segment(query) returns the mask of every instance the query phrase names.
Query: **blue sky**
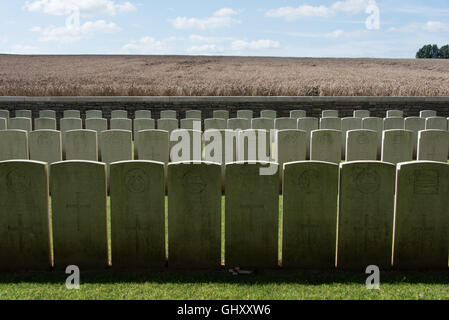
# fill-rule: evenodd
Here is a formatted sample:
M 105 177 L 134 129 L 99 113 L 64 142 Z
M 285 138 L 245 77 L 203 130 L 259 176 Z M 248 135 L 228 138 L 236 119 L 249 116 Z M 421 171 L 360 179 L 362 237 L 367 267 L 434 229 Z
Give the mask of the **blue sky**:
M 428 43 L 443 45 L 449 43 L 449 2 L 441 0 L 429 0 L 425 1 L 349 0 L 289 1 L 244 0 L 236 1 L 175 0 L 155 1 L 127 0 L 18 0 L 0 2 L 0 52 L 22 54 L 162 54 L 315 57 L 355 57 L 412 58 L 420 47 Z

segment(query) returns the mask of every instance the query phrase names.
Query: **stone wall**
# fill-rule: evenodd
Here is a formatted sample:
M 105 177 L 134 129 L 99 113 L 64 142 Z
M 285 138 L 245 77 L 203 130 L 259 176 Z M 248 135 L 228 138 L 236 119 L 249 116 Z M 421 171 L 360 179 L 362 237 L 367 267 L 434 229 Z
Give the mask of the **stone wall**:
M 237 109 L 249 109 L 255 112 L 255 117 L 259 117 L 259 112 L 264 109 L 278 110 L 278 117 L 288 117 L 291 110 L 300 109 L 306 110 L 309 117 L 320 117 L 322 109 L 338 109 L 341 117 L 351 117 L 354 110 L 364 109 L 370 110 L 372 116 L 385 117 L 386 111 L 394 109 L 404 110 L 405 116 L 417 116 L 421 110 L 436 110 L 439 116 L 449 117 L 449 97 L 0 97 L 0 109 L 8 109 L 11 113 L 11 117 L 15 117 L 15 110 L 25 109 L 33 111 L 33 118 L 38 117 L 39 110 L 51 109 L 57 111 L 57 119 L 61 118 L 64 110 L 76 109 L 81 111 L 82 117 L 84 117 L 84 111 L 91 109 L 102 109 L 105 118 L 109 118 L 111 110 L 126 109 L 129 113 L 129 117 L 133 119 L 135 110 L 152 110 L 152 118 L 159 119 L 160 110 L 178 110 L 178 118 L 184 118 L 186 111 L 191 109 L 202 110 L 203 118 L 210 118 L 214 110 L 226 109 L 230 111 L 231 118 L 236 116 Z

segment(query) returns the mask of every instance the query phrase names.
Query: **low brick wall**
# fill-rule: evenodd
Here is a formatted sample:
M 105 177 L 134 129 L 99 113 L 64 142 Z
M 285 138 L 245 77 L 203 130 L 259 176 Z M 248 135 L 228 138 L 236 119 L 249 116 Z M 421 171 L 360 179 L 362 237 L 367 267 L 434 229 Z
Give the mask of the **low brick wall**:
M 354 110 L 366 109 L 371 111 L 372 116 L 385 117 L 386 111 L 394 109 L 404 110 L 405 116 L 417 116 L 421 110 L 436 110 L 439 116 L 449 117 L 449 97 L 0 97 L 0 109 L 8 109 L 11 113 L 11 117 L 15 117 L 15 110 L 25 109 L 33 111 L 33 118 L 38 116 L 39 110 L 51 109 L 57 111 L 57 119 L 61 118 L 64 110 L 76 109 L 81 111 L 82 117 L 86 116 L 84 112 L 91 109 L 101 109 L 105 118 L 110 118 L 111 110 L 126 109 L 129 113 L 129 117 L 133 119 L 135 110 L 151 110 L 153 118 L 159 119 L 160 110 L 178 110 L 178 118 L 184 118 L 187 110 L 202 110 L 203 118 L 210 118 L 214 110 L 226 109 L 230 111 L 230 116 L 235 117 L 238 109 L 249 109 L 255 111 L 255 117 L 259 117 L 259 112 L 264 109 L 278 110 L 278 117 L 288 117 L 291 110 L 300 109 L 307 110 L 308 116 L 315 117 L 320 117 L 322 109 L 339 109 L 341 117 L 351 117 Z

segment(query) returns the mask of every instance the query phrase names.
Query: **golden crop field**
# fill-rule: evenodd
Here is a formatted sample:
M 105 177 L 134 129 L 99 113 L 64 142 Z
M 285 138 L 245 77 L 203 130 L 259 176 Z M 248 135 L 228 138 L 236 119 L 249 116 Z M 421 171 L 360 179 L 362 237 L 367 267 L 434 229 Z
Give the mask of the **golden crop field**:
M 0 55 L 0 96 L 449 96 L 449 60 L 336 59 L 224 57 L 154 56 L 26 56 Z

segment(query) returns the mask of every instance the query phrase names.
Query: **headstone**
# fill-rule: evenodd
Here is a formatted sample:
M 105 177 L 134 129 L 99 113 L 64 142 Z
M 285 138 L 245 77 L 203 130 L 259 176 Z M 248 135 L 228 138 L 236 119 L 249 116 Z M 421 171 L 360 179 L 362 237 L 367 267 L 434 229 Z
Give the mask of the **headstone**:
M 52 118 L 38 118 L 34 120 L 34 130 L 56 130 L 56 119 Z
M 363 272 L 370 265 L 378 266 L 381 270 L 390 268 L 392 257 L 393 229 L 395 185 L 396 165 L 374 161 L 370 162 L 353 162 L 341 164 L 340 170 L 340 199 L 337 267 L 341 269 L 357 269 Z
M 337 164 L 341 162 L 341 147 L 342 137 L 341 139 L 342 132 L 337 130 L 316 130 L 311 132 L 311 160 L 316 161 L 321 161 L 333 163 Z
M 294 110 L 290 111 L 290 118 L 296 119 L 305 118 L 307 117 L 307 112 L 304 110 Z
M 268 118 L 255 118 L 257 119 L 252 119 L 251 128 L 257 130 L 261 129 L 270 131 L 270 130 L 274 129 L 274 119 Z
M 63 113 L 63 118 L 81 118 L 81 115 L 79 110 L 65 110 Z
M 320 129 L 336 130 L 340 130 L 341 132 L 342 126 L 342 120 L 341 118 L 331 117 L 320 118 Z
M 264 130 L 260 130 L 250 129 L 251 130 L 238 131 L 238 140 L 237 157 L 238 161 L 269 161 L 271 154 L 271 148 L 270 135 L 268 131 Z
M 29 160 L 28 145 L 28 135 L 26 131 L 22 130 L 13 130 L 9 129 L 0 131 L 0 161 L 11 160 Z
M 377 160 L 377 132 L 369 130 L 351 130 L 347 132 L 346 151 L 346 161 L 372 161 Z
M 111 113 L 111 119 L 128 119 L 128 112 L 125 110 L 112 110 Z
M 425 119 L 431 117 L 435 117 L 437 116 L 437 112 L 432 110 L 425 110 L 420 112 L 420 117 Z
M 253 164 L 239 162 L 226 165 L 226 195 L 225 218 L 225 265 L 231 268 L 235 267 L 248 268 L 274 268 L 278 267 L 279 227 L 279 175 L 261 175 L 261 169 L 267 165 L 263 163 Z
M 136 111 L 135 112 L 135 119 L 150 119 L 152 118 L 152 114 L 150 110 L 138 110 Z
M 56 268 L 65 268 L 70 265 L 76 265 L 81 269 L 106 268 L 108 263 L 107 210 L 106 167 L 103 163 L 83 161 L 67 161 L 55 163 L 51 166 L 50 187 L 52 199 L 53 242 L 54 252 L 54 263 Z
M 97 132 L 93 130 L 72 130 L 64 133 L 65 137 L 65 160 L 77 160 L 94 161 L 98 161 L 98 151 Z
M 86 112 L 86 119 L 97 118 L 103 118 L 103 112 L 100 110 L 89 110 L 87 111 Z
M 306 161 L 307 145 L 308 145 L 307 134 L 305 131 L 295 130 L 281 130 L 276 132 L 276 137 L 274 147 L 274 152 L 276 156 L 274 158 L 279 165 L 280 175 L 280 180 L 282 184 L 283 168 L 284 164 L 286 163 L 298 161 Z
M 339 116 L 339 112 L 336 110 L 323 110 L 322 113 L 322 118 L 329 118 L 327 117 L 334 118 L 338 118 Z
M 6 161 L 0 163 L 0 201 L 2 208 L 0 216 L 0 270 L 18 271 L 25 269 L 49 269 L 51 265 L 49 234 L 49 206 L 47 164 L 33 161 Z
M 164 267 L 165 263 L 165 183 L 164 164 L 159 162 L 141 161 L 126 161 L 111 164 L 110 172 L 111 218 L 112 265 L 114 268 L 127 267 L 139 268 L 152 267 Z
M 384 119 L 384 131 L 387 130 L 404 130 L 405 128 L 405 122 L 404 118 L 396 117 L 390 117 Z
M 426 130 L 443 130 L 447 131 L 448 129 L 448 123 L 447 118 L 441 117 L 430 117 L 426 119 Z
M 73 130 L 81 130 L 82 128 L 82 120 L 78 118 L 64 118 L 60 120 L 60 129 L 62 137 L 62 144 L 63 156 L 64 158 L 65 150 L 65 132 Z
M 160 119 L 177 119 L 177 112 L 173 110 L 164 110 L 160 112 Z
M 238 110 L 237 113 L 237 118 L 241 118 L 250 120 L 253 119 L 253 111 L 251 110 Z
M 251 128 L 251 125 L 250 120 L 249 120 L 245 118 L 232 118 L 234 119 L 229 119 L 227 124 L 227 128 L 231 130 L 247 130 Z
M 201 120 L 202 118 L 202 112 L 198 110 L 189 110 L 185 112 L 187 113 L 186 114 L 185 119 L 194 119 Z
M 164 130 L 166 131 L 170 133 L 171 135 L 172 131 L 179 129 L 179 124 L 178 120 L 174 119 L 162 118 L 164 119 L 159 119 L 157 122 L 157 126 L 158 130 Z
M 9 119 L 10 117 L 10 112 L 8 110 L 0 109 L 0 118 Z
M 342 159 L 345 159 L 346 151 L 346 137 L 347 137 L 346 133 L 351 130 L 358 130 L 362 129 L 362 119 L 360 118 L 351 117 L 349 118 L 344 118 L 341 120 L 342 140 Z M 377 159 L 373 159 L 371 160 L 375 160 Z
M 448 213 L 449 203 L 449 165 L 435 162 L 411 162 L 398 164 L 395 226 L 394 257 L 393 264 L 395 268 L 404 269 L 441 269 L 446 271 L 448 266 L 449 236 L 448 230 L 449 226 L 449 217 Z
M 229 111 L 225 110 L 217 110 L 213 111 L 213 118 L 223 119 L 227 121 L 229 118 Z
M 363 118 L 368 118 L 372 115 L 370 115 L 370 111 L 368 110 L 355 110 L 353 114 L 353 117 L 365 119 Z
M 376 131 L 377 133 L 378 148 L 377 155 L 377 159 L 379 160 L 381 159 L 383 132 L 383 120 L 382 118 L 374 117 L 370 117 L 368 118 L 364 118 L 362 121 L 362 128 L 368 130 Z
M 109 170 L 109 164 L 114 162 L 125 161 L 133 160 L 132 149 L 132 132 L 124 130 L 109 130 L 101 132 L 99 140 L 101 147 L 102 162 L 106 163 Z
M 167 131 L 159 130 L 145 130 L 139 131 L 136 135 L 135 158 L 139 160 L 147 160 L 152 161 L 161 162 L 167 165 L 169 161 L 169 135 Z
M 168 188 L 169 192 L 168 203 L 168 219 L 169 267 L 180 268 L 219 268 L 221 264 L 221 204 L 222 200 L 221 175 L 221 165 L 204 162 L 200 164 L 186 163 L 176 163 L 168 165 Z
M 23 117 L 19 118 L 11 118 L 9 121 L 9 123 L 8 128 L 12 130 L 23 130 L 28 132 L 32 131 L 32 122 L 31 118 L 26 118 Z
M 188 119 L 182 119 L 181 122 L 181 129 L 192 130 L 198 130 L 198 131 L 202 130 L 201 121 L 201 120 L 194 118 L 190 118 Z
M 387 111 L 386 117 L 388 118 L 395 117 L 399 117 L 403 118 L 404 116 L 404 112 L 400 110 L 391 110 Z
M 170 144 L 169 142 L 170 150 L 170 158 L 172 162 L 201 161 L 202 155 L 202 131 L 184 129 L 180 129 L 172 132 L 170 136 Z
M 427 121 L 423 118 L 417 117 L 409 117 L 405 119 L 405 129 L 408 130 L 413 131 L 414 150 L 413 159 L 416 159 L 417 155 L 418 137 L 418 132 L 422 130 L 425 130 L 426 122 Z
M 111 130 L 123 130 L 132 131 L 132 121 L 131 119 L 121 118 L 110 119 L 110 126 Z
M 92 130 L 97 131 L 98 136 L 102 131 L 104 131 L 108 130 L 108 124 L 107 119 L 99 118 L 91 118 L 85 120 L 85 125 L 87 130 Z
M 388 130 L 383 132 L 382 162 L 388 162 L 394 164 L 402 162 L 413 161 L 413 148 L 414 150 L 413 132 L 405 130 Z
M 273 119 L 273 120 L 277 118 L 277 112 L 273 110 L 262 110 L 260 114 L 261 119 L 262 118 L 266 118 Z
M 227 120 L 219 118 L 214 118 L 210 119 L 205 119 L 204 122 L 204 131 L 212 129 L 219 130 L 223 130 L 227 129 Z
M 49 118 L 56 119 L 56 112 L 53 110 L 43 110 L 39 111 L 39 117 L 42 118 Z
M 298 129 L 306 132 L 307 134 L 307 142 L 308 140 L 307 147 L 307 152 L 306 159 L 310 159 L 310 150 L 311 136 L 311 132 L 319 129 L 319 122 L 318 118 L 306 117 L 308 118 L 302 118 L 298 119 Z
M 54 130 L 38 130 L 29 133 L 29 154 L 30 160 L 39 161 L 51 164 L 62 161 L 62 149 L 61 132 Z
M 289 118 L 279 118 L 275 119 L 275 129 L 278 130 L 296 130 L 297 128 L 297 119 Z
M 134 130 L 134 141 L 138 140 L 137 139 L 137 134 L 139 131 L 148 130 L 154 130 L 155 128 L 155 121 L 154 119 L 144 118 L 138 118 L 140 119 L 136 119 L 132 122 L 134 122 L 133 126 Z
M 419 132 L 418 141 L 418 148 L 417 161 L 431 161 L 447 163 L 449 156 L 449 132 L 444 130 L 427 130 Z
M 26 118 L 31 119 L 32 117 L 32 111 L 28 110 L 16 110 L 15 115 L 16 118 Z
M 5 118 L 0 118 L 0 130 L 6 130 L 7 128 L 7 119 Z
M 334 269 L 335 264 L 337 213 L 339 168 L 336 164 L 308 161 L 287 163 L 284 168 L 283 201 L 283 217 L 282 264 L 284 268 Z

